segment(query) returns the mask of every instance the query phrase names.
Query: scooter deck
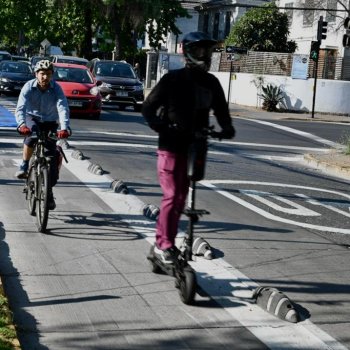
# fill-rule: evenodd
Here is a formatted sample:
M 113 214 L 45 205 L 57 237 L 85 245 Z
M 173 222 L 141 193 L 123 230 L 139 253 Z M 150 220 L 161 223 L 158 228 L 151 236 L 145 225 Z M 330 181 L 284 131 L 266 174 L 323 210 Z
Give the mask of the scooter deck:
M 165 273 L 171 276 L 175 277 L 175 265 L 173 264 L 165 264 L 158 259 L 154 254 L 150 253 L 147 257 L 147 258 L 152 264 L 157 266 L 159 268 Z

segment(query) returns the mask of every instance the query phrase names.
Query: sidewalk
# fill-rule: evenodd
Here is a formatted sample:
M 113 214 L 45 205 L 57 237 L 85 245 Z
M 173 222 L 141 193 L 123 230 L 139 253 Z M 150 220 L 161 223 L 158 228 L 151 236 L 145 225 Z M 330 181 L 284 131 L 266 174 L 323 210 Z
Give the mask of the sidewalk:
M 350 115 L 346 116 L 330 114 L 318 113 L 314 113 L 314 117 L 313 119 L 311 113 L 285 112 L 271 112 L 265 111 L 260 108 L 253 107 L 249 106 L 244 106 L 231 103 L 229 107 L 232 116 L 242 117 L 251 119 L 274 120 L 301 120 L 313 122 L 333 122 L 350 123 Z
M 250 119 L 255 119 L 275 121 L 280 120 L 293 120 L 309 122 L 317 122 L 350 123 L 350 116 L 345 116 L 319 113 L 315 113 L 313 119 L 310 113 L 273 112 L 264 111 L 260 108 L 230 104 L 230 110 L 231 116 Z M 350 155 L 346 155 L 343 153 L 341 145 L 339 145 L 339 149 L 332 149 L 327 153 L 309 153 L 304 155 L 304 159 L 308 164 L 310 166 L 318 169 L 326 173 L 326 174 L 335 176 L 350 180 Z

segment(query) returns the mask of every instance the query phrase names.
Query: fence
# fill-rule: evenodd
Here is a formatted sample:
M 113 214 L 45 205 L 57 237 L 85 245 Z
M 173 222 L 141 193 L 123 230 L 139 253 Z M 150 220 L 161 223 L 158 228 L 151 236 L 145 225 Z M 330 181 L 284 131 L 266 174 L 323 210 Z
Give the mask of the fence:
M 293 58 L 293 54 L 283 53 L 264 52 L 248 51 L 247 55 L 241 55 L 239 60 L 231 62 L 229 54 L 222 52 L 213 54 L 214 71 L 228 72 L 230 71 L 235 72 L 266 75 L 274 75 L 291 76 Z M 344 80 L 350 80 L 350 58 L 342 58 L 327 54 L 327 51 L 321 50 L 320 53 L 318 65 L 318 72 L 317 77 L 321 79 Z M 308 76 L 310 78 L 314 78 L 315 74 L 315 62 L 309 59 Z
M 268 75 L 291 76 L 293 59 L 293 54 L 283 53 L 266 52 L 248 51 L 247 54 L 240 55 L 240 59 L 231 61 L 230 54 L 223 52 L 213 52 L 211 71 L 216 72 L 227 72 L 246 73 L 258 75 Z M 148 52 L 147 71 L 145 85 L 146 88 L 151 88 L 160 78 L 165 73 L 169 70 L 178 68 L 185 63 L 180 59 L 182 55 L 163 52 Z M 322 79 L 350 81 L 350 57 L 343 58 L 332 55 L 326 50 L 320 50 L 317 78 Z M 309 58 L 308 67 L 308 78 L 315 78 L 315 62 Z

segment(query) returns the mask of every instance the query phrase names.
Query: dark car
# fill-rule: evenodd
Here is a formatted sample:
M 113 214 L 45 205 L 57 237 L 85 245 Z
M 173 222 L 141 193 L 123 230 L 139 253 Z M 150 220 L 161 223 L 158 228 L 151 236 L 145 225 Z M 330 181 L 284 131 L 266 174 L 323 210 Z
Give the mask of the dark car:
M 101 81 L 103 83 L 98 87 L 102 96 L 102 102 L 105 104 L 117 104 L 121 110 L 128 106 L 133 106 L 135 111 L 140 111 L 144 100 L 144 89 L 143 84 L 137 77 L 131 65 L 126 62 L 95 59 L 89 62 L 88 66 L 95 77 L 97 81 Z
M 32 69 L 34 70 L 34 68 L 37 62 L 39 62 L 41 60 L 50 60 L 50 57 L 48 56 L 42 56 L 38 55 L 36 56 L 32 56 L 30 59 L 30 64 Z
M 0 51 L 0 61 L 7 60 L 11 60 L 12 58 L 10 53 L 6 51 Z
M 6 94 L 15 93 L 19 93 L 25 83 L 29 80 L 34 78 L 34 75 L 30 67 L 29 63 L 25 62 L 15 61 L 0 61 L 0 92 Z
M 28 58 L 24 56 L 16 55 L 12 55 L 12 60 L 15 61 L 24 61 L 28 62 L 30 61 L 29 58 Z

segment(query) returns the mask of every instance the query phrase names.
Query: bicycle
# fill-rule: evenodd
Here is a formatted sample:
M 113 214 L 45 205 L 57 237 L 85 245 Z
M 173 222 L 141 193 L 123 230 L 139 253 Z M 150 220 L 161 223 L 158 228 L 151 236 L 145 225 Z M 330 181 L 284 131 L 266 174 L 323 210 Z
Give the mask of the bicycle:
M 223 133 L 214 131 L 213 126 L 200 131 L 195 134 L 194 141 L 190 147 L 188 159 L 188 168 L 187 172 L 190 182 L 187 202 L 187 206 L 183 212 L 188 218 L 188 224 L 186 233 L 179 255 L 173 264 L 163 264 L 154 254 L 154 246 L 151 247 L 151 251 L 147 257 L 150 262 L 152 272 L 157 273 L 162 271 L 171 276 L 175 277 L 175 286 L 179 291 L 180 297 L 183 303 L 190 304 L 194 303 L 197 286 L 196 275 L 194 270 L 189 263 L 192 259 L 192 252 L 194 229 L 194 224 L 198 222 L 200 217 L 211 213 L 204 209 L 195 209 L 196 182 L 202 180 L 204 177 L 206 161 L 208 137 L 220 139 L 226 138 Z
M 36 134 L 36 141 L 34 147 L 32 156 L 30 160 L 28 174 L 23 192 L 25 193 L 28 206 L 29 215 L 36 216 L 36 225 L 39 232 L 45 233 L 47 227 L 49 211 L 49 196 L 52 190 L 52 184 L 51 173 L 52 161 L 56 160 L 54 154 L 48 154 L 45 145 L 49 139 L 57 141 L 57 137 L 56 132 L 48 131 L 43 129 L 43 122 L 41 121 L 41 117 L 33 114 L 28 114 L 35 124 L 33 130 Z M 62 156 L 67 163 L 68 161 L 61 147 L 57 145 L 56 149 Z

